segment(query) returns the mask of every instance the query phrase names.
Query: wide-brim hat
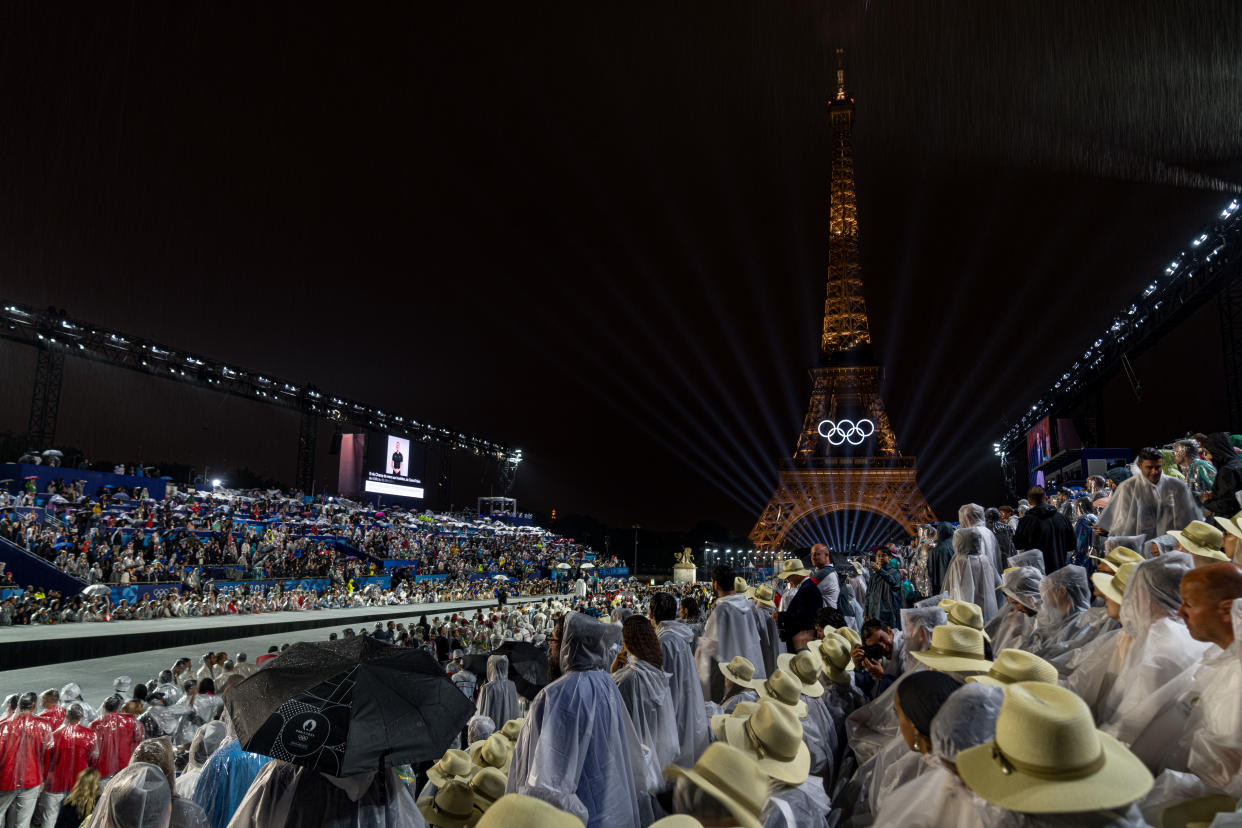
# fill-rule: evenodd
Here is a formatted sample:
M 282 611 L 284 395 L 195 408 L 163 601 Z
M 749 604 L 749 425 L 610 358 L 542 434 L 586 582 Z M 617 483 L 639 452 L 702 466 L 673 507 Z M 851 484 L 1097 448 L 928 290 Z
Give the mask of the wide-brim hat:
M 512 760 L 512 743 L 499 733 L 494 733 L 485 739 L 477 741 L 469 746 L 468 752 L 472 763 L 480 767 L 495 767 L 507 774 Z
M 795 558 L 786 560 L 782 562 L 781 570 L 777 573 L 776 577 L 780 579 L 785 579 L 794 576 L 810 577 L 811 573 L 802 563 L 800 559 Z
M 721 673 L 734 684 L 752 690 L 756 684 L 761 683 L 762 679 L 754 679 L 755 666 L 748 660 L 741 656 L 736 656 L 728 662 L 719 662 L 717 666 Z
M 709 745 L 692 768 L 686 769 L 676 765 L 665 767 L 664 778 L 672 780 L 683 776 L 725 806 L 743 828 L 762 828 L 761 814 L 768 798 L 769 776 L 750 754 L 722 742 L 715 742 Z
M 1056 684 L 1059 676 L 1057 669 L 1045 660 L 1031 653 L 1022 650 L 1006 648 L 1000 651 L 996 656 L 992 666 L 986 674 L 967 677 L 966 681 L 1002 687 L 1011 684 L 1029 681 Z
M 752 757 L 770 778 L 792 785 L 799 785 L 806 781 L 810 767 L 810 751 L 803 738 L 802 726 L 796 717 L 791 714 L 788 707 L 767 700 L 749 717 L 729 717 L 723 722 L 724 742 L 745 752 Z
M 990 637 L 984 628 L 984 625 L 981 608 L 976 604 L 969 602 L 950 599 L 944 599 L 938 602 L 938 607 L 945 611 L 949 623 L 973 628 L 980 631 L 986 641 L 991 641 Z
M 444 787 L 453 779 L 468 779 L 474 768 L 470 756 L 465 751 L 450 749 L 435 763 L 427 771 L 428 779 L 438 787 Z
M 747 718 L 759 708 L 759 701 L 743 701 L 737 703 L 731 713 L 723 714 L 716 714 L 710 717 L 709 722 L 710 729 L 716 741 L 725 741 L 726 737 L 725 729 L 725 722 L 731 718 Z
M 944 672 L 966 672 L 985 673 L 992 668 L 992 662 L 986 659 L 984 643 L 982 631 L 969 627 L 953 624 L 935 626 L 932 631 L 931 646 L 925 650 L 911 652 L 912 656 L 933 669 Z
M 1008 685 L 997 722 L 993 741 L 957 753 L 957 772 L 970 789 L 989 802 L 1007 810 L 1026 813 L 1076 813 L 1120 808 L 1141 798 L 1152 788 L 1154 779 L 1144 764 L 1118 740 L 1096 729 L 1087 704 L 1070 690 L 1052 684 L 1030 682 Z
M 1115 571 L 1127 563 L 1141 563 L 1144 559 L 1138 552 L 1126 546 L 1116 546 L 1103 557 L 1092 555 L 1087 556 L 1093 559 L 1109 565 Z
M 512 743 L 516 743 L 525 722 L 525 717 L 521 717 L 506 721 L 498 732 Z
M 805 718 L 808 714 L 807 704 L 801 699 L 802 693 L 802 684 L 798 677 L 778 668 L 773 674 L 765 679 L 757 680 L 752 686 L 761 700 L 768 699 L 790 708 L 798 718 Z
M 746 597 L 752 599 L 759 606 L 770 609 L 776 606 L 774 599 L 775 593 L 772 587 L 765 584 L 750 588 L 746 592 Z
M 848 626 L 837 627 L 836 633 L 842 637 L 853 647 L 858 646 L 862 646 L 862 642 L 860 634 L 855 630 Z
M 1242 511 L 1240 511 L 1230 518 L 1219 516 L 1214 516 L 1214 520 L 1224 529 L 1237 538 L 1242 539 L 1242 523 L 1238 522 L 1242 520 Z
M 1196 556 L 1217 561 L 1227 561 L 1231 559 L 1221 550 L 1223 542 L 1223 534 L 1222 530 L 1203 521 L 1196 520 L 1187 525 L 1183 530 L 1171 530 L 1167 534 L 1171 536 L 1187 551 Z
M 1119 605 L 1122 603 L 1125 589 L 1134 571 L 1140 564 L 1131 562 L 1123 565 L 1112 575 L 1104 573 L 1096 573 L 1092 575 L 1092 583 L 1100 593 Z
M 745 580 L 745 579 L 740 576 L 735 576 L 734 583 L 734 591 L 736 592 L 745 594 L 749 590 L 749 586 Z
M 481 813 L 474 807 L 474 796 L 468 785 L 459 781 L 452 781 L 447 785 L 438 789 L 434 797 L 422 797 L 417 802 L 418 809 L 429 824 L 449 828 L 465 828 L 474 824 Z
M 511 793 L 502 797 L 479 818 L 478 828 L 583 828 L 584 824 L 579 818 L 544 801 L 523 794 Z
M 824 693 L 824 687 L 819 683 L 818 674 L 822 665 L 821 659 L 813 649 L 806 649 L 793 654 L 785 653 L 778 655 L 777 660 L 778 668 L 795 676 L 802 684 L 802 695 L 818 699 Z
M 480 812 L 485 812 L 501 797 L 505 794 L 507 783 L 507 776 L 497 768 L 481 768 L 470 780 L 469 786 L 474 798 L 474 807 Z
M 1161 816 L 1160 828 L 1196 828 L 1200 826 L 1207 828 L 1214 820 L 1215 815 L 1219 813 L 1234 813 L 1237 807 L 1237 801 L 1234 797 L 1223 794 L 1211 794 L 1183 801 L 1165 808 Z
M 851 683 L 850 666 L 852 660 L 851 651 L 851 643 L 842 636 L 834 633 L 827 636 L 819 642 L 819 653 L 822 672 L 832 681 L 837 684 L 847 684 Z

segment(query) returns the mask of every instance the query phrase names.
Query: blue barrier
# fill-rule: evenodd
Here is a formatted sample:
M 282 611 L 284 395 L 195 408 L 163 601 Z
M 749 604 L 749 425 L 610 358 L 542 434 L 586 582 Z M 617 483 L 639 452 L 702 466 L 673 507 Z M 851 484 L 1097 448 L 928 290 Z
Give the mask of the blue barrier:
M 415 575 L 414 578 L 415 582 L 437 581 L 448 580 L 450 575 L 446 573 L 442 574 L 423 574 Z
M 66 596 L 76 595 L 86 586 L 85 582 L 71 576 L 44 559 L 27 551 L 6 539 L 0 538 L 0 561 L 5 569 L 13 573 L 15 583 L 25 585 L 33 585 L 39 588 L 55 590 Z
M 139 487 L 145 487 L 152 498 L 159 500 L 165 499 L 167 481 L 157 478 L 131 476 L 63 467 L 53 467 L 40 465 L 7 463 L 0 465 L 0 478 L 12 479 L 20 484 L 26 476 L 38 477 L 37 484 L 39 491 L 46 491 L 47 483 L 53 480 L 86 480 L 84 491 L 92 497 L 99 488 L 105 486 L 128 489 Z

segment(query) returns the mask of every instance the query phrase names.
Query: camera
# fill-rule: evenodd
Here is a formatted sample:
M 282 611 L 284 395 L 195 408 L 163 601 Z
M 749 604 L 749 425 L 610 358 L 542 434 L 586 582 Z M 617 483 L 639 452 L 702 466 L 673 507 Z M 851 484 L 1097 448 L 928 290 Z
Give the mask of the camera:
M 863 653 L 865 657 L 878 662 L 887 657 L 887 656 L 881 644 L 869 644 L 862 647 Z

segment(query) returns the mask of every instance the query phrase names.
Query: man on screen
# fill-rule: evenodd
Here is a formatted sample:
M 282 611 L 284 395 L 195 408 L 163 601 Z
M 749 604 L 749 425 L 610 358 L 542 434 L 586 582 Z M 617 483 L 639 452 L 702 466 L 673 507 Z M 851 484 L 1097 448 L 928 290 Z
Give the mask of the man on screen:
M 404 459 L 401 450 L 401 446 L 399 442 L 396 442 L 395 450 L 391 457 L 392 465 L 392 473 L 396 475 L 401 475 L 401 467 Z

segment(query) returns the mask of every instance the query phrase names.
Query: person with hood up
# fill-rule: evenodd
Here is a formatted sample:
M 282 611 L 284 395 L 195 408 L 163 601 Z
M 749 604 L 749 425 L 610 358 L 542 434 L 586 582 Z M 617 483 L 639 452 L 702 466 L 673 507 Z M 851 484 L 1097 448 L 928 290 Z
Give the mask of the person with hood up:
M 203 768 L 211 757 L 227 738 L 227 725 L 220 721 L 211 721 L 201 726 L 195 734 L 189 749 L 185 771 L 177 778 L 174 792 L 181 797 L 192 798 Z
M 173 746 L 167 736 L 156 739 L 145 740 L 135 749 L 129 764 L 146 762 L 155 765 L 163 770 L 172 794 L 169 824 L 169 828 L 207 828 L 207 817 L 201 808 L 192 800 L 176 795 L 176 772 Z
M 487 716 L 495 722 L 506 722 L 521 715 L 518 696 L 515 683 L 508 677 L 509 661 L 506 655 L 490 655 L 487 661 L 487 683 L 479 688 L 476 709 L 478 715 Z
M 945 702 L 963 685 L 949 675 L 933 670 L 924 670 L 904 675 L 897 687 L 893 702 L 896 716 L 899 723 L 899 737 L 894 741 L 895 754 L 890 750 L 883 751 L 876 758 L 886 760 L 883 766 L 876 768 L 871 779 L 867 800 L 871 813 L 877 813 L 891 792 L 927 771 L 931 767 L 922 758 L 931 751 L 930 733 L 932 720 Z
M 664 591 L 652 596 L 649 611 L 651 620 L 656 626 L 656 632 L 663 659 L 662 669 L 670 675 L 669 683 L 678 734 L 679 752 L 673 763 L 685 768 L 692 767 L 709 743 L 708 727 L 701 684 L 698 679 L 692 649 L 695 635 L 693 629 L 676 619 L 677 605 L 674 596 Z
M 134 716 L 120 712 L 117 698 L 113 696 L 105 700 L 103 707 L 104 715 L 89 726 L 98 735 L 98 761 L 96 766 L 105 785 L 107 780 L 126 766 L 133 751 L 142 740 L 143 730 L 138 724 Z
M 60 693 L 60 704 L 67 709 L 71 705 L 75 703 L 79 704 L 83 711 L 83 724 L 88 725 L 96 719 L 98 715 L 94 708 L 83 699 L 80 687 L 76 682 L 70 682 L 62 687 Z
M 662 670 L 663 656 L 654 628 L 646 617 L 635 615 L 623 622 L 622 637 L 625 664 L 611 674 L 635 728 L 643 754 L 647 789 L 653 797 L 664 785 L 662 769 L 674 763 L 681 751 L 668 675 Z
M 982 523 L 982 507 L 975 504 L 967 504 L 958 511 L 963 526 L 953 533 L 951 543 L 953 555 L 943 582 L 943 588 L 950 600 L 967 602 L 979 606 L 985 623 L 997 613 L 996 589 L 1001 583 L 996 564 L 999 554 L 995 537 Z
M 1239 503 L 1235 494 L 1242 489 L 1242 460 L 1235 451 L 1229 434 L 1225 432 L 1218 432 L 1206 435 L 1198 435 L 1206 459 L 1216 467 L 1215 478 L 1210 492 L 1203 496 L 1203 508 L 1211 514 L 1226 517 L 1233 515 L 1238 509 Z
M 163 769 L 146 762 L 139 762 L 128 766 L 116 774 L 101 796 L 92 814 L 88 828 L 169 828 L 172 809 L 172 793 Z
M 945 583 L 954 553 L 954 549 L 952 541 L 954 530 L 951 524 L 942 521 L 936 525 L 936 543 L 928 553 L 928 576 L 931 590 L 928 597 L 941 594 L 945 588 Z
M 1105 509 L 1096 522 L 1096 531 L 1115 537 L 1141 537 L 1148 540 L 1165 535 L 1171 530 L 1177 530 L 1202 517 L 1200 508 L 1186 484 L 1163 475 L 1163 456 L 1157 448 L 1144 448 L 1138 454 L 1137 471 L 1118 485 Z M 1134 548 L 1141 548 L 1142 540 L 1138 540 Z
M 1031 507 L 1021 519 L 1014 537 L 1014 545 L 1021 550 L 1040 549 L 1044 557 L 1043 573 L 1047 574 L 1065 565 L 1078 544 L 1071 521 L 1053 506 L 1047 503 L 1045 490 L 1040 486 L 1033 486 L 1027 491 Z
M 1142 737 L 1149 726 L 1162 726 L 1155 719 L 1162 695 L 1176 695 L 1188 686 L 1193 676 L 1190 667 L 1197 662 L 1209 645 L 1193 639 L 1178 611 L 1181 604 L 1180 586 L 1183 576 L 1193 568 L 1191 555 L 1172 551 L 1139 565 L 1126 585 L 1120 611 L 1123 634 L 1114 664 L 1121 663 L 1115 679 L 1096 710 L 1100 729 L 1130 746 L 1140 740 L 1150 743 L 1165 741 Z M 1157 754 L 1140 758 L 1153 767 L 1160 759 Z
M 1006 521 L 1002 517 L 1000 510 L 994 507 L 989 507 L 985 512 L 985 522 L 988 529 L 992 531 L 997 540 L 999 556 L 997 562 L 998 572 L 1003 570 L 1003 562 L 1010 556 L 1018 552 L 1013 542 L 1014 528 Z
M 620 693 L 608 672 L 607 650 L 620 634 L 620 629 L 575 611 L 566 615 L 559 650 L 561 677 L 545 687 L 534 699 L 513 752 L 506 792 L 525 794 L 548 802 L 581 819 L 590 828 L 636 828 L 653 820 L 653 814 L 640 811 L 640 804 L 648 801 L 642 762 L 642 749 Z M 748 614 L 740 616 L 753 635 L 754 626 Z M 732 572 L 726 586 L 732 590 Z
M 7 818 L 7 824 L 16 828 L 28 828 L 35 813 L 36 806 L 45 777 L 49 753 L 54 743 L 51 725 L 35 715 L 36 695 L 32 691 L 19 696 L 15 714 L 0 723 L 0 818 Z
M 717 665 L 728 664 L 734 657 L 741 656 L 755 667 L 755 678 L 765 678 L 764 659 L 750 603 L 744 595 L 736 594 L 732 567 L 717 566 L 712 569 L 712 582 L 717 598 L 715 607 L 707 621 L 695 651 L 695 659 L 703 694 L 710 701 L 720 702 L 724 697 L 723 677 Z
M 998 575 L 1003 569 L 1003 563 L 1002 550 L 995 534 L 988 527 L 984 508 L 976 503 L 963 504 L 959 509 L 959 530 L 975 528 L 982 530 L 984 553 L 993 565 Z
M 765 674 L 771 674 L 776 668 L 776 657 L 780 651 L 781 645 L 778 628 L 772 613 L 775 609 L 774 591 L 771 586 L 763 584 L 746 590 L 745 596 L 752 601 L 753 616 L 759 636 L 761 651 L 766 659 L 763 666 Z
M 391 768 L 343 777 L 336 777 L 305 767 L 273 759 L 257 775 L 228 825 L 232 828 L 290 828 L 313 825 L 325 828 L 416 828 L 426 825 L 410 788 Z
M 1075 638 L 1089 618 L 1086 613 L 1090 609 L 1091 591 L 1087 571 L 1081 566 L 1069 564 L 1045 577 L 1039 584 L 1041 602 L 1035 618 L 1034 630 L 1029 641 L 1029 650 L 1047 660 L 1063 652 L 1064 643 Z
M 959 752 L 989 742 L 994 737 L 996 720 L 1004 698 L 1004 689 L 972 682 L 952 692 L 935 713 L 926 740 L 920 745 L 922 759 L 928 766 L 926 771 L 887 793 L 879 804 L 875 825 L 899 825 L 905 828 L 940 828 L 945 825 L 960 828 L 985 828 L 981 813 L 987 804 L 964 785 L 957 773 L 956 758 Z
M 48 772 L 38 800 L 39 826 L 55 826 L 64 798 L 72 789 L 80 773 L 97 760 L 98 740 L 94 731 L 82 725 L 82 708 L 75 704 L 67 712 L 65 724 L 52 732 L 52 746 L 48 761 Z
M 1003 649 L 1026 649 L 1027 643 L 1034 631 L 1035 619 L 1041 605 L 1040 585 L 1044 575 L 1035 567 L 1023 566 L 1007 570 L 1003 576 L 1001 588 L 1009 603 L 1009 610 L 1000 624 L 991 635 L 993 651 L 998 652 Z
M 226 828 L 252 783 L 264 766 L 273 760 L 269 757 L 244 750 L 226 718 L 227 738 L 208 759 L 201 772 L 193 793 L 192 798 L 204 811 L 212 828 Z

